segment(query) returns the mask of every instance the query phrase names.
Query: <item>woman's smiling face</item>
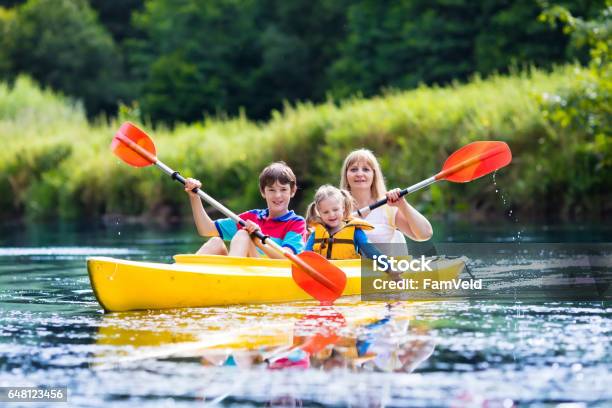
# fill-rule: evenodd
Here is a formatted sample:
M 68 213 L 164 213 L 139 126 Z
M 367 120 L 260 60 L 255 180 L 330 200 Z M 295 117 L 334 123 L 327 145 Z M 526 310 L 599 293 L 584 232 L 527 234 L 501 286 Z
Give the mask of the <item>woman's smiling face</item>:
M 374 172 L 371 166 L 367 163 L 362 161 L 358 161 L 348 166 L 346 176 L 351 190 L 360 189 L 370 189 L 374 178 Z

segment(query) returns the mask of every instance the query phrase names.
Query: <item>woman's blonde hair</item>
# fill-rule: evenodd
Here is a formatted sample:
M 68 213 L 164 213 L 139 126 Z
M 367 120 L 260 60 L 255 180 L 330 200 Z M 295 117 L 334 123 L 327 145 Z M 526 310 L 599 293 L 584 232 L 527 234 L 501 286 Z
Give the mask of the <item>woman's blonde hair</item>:
M 339 189 L 331 185 L 323 185 L 317 189 L 313 202 L 308 206 L 306 214 L 306 224 L 309 226 L 315 223 L 319 223 L 323 224 L 317 209 L 320 202 L 328 198 L 334 198 L 343 204 L 344 208 L 343 219 L 347 219 L 350 218 L 354 206 L 352 197 L 347 191 Z
M 347 174 L 348 170 L 353 164 L 361 162 L 366 163 L 373 171 L 373 178 L 371 188 L 372 197 L 377 200 L 383 198 L 387 191 L 381 169 L 378 161 L 372 151 L 365 149 L 360 149 L 351 152 L 346 158 L 342 167 L 340 186 L 341 189 L 351 192 L 350 185 L 348 181 Z

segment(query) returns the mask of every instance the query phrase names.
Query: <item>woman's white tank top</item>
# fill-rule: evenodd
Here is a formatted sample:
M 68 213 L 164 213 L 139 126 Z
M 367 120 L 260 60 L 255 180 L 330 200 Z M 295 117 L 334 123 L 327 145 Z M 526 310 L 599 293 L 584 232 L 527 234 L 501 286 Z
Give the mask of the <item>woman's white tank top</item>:
M 373 210 L 363 219 L 376 227 L 372 230 L 364 231 L 369 241 L 374 244 L 379 243 L 387 243 L 402 244 L 406 245 L 406 241 L 404 235 L 395 227 L 395 219 L 398 209 L 395 207 L 390 207 L 386 205 Z M 397 255 L 408 255 L 407 247 L 406 249 L 406 253 L 398 254 Z

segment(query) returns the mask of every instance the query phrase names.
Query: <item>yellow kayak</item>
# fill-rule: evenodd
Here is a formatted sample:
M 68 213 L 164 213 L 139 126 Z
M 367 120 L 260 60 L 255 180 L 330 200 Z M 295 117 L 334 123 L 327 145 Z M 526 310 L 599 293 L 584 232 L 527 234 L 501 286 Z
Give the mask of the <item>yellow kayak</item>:
M 216 306 L 239 304 L 278 303 L 312 299 L 293 281 L 290 261 L 282 259 L 254 258 L 244 258 L 210 255 L 175 255 L 175 263 L 171 264 L 122 260 L 104 257 L 94 257 L 86 259 L 90 281 L 96 298 L 106 312 L 137 310 Z M 463 259 L 448 259 L 440 258 L 431 263 L 432 271 L 410 273 L 410 278 L 419 281 L 427 280 L 446 281 L 456 279 L 464 269 L 465 264 Z M 361 294 L 361 259 L 332 261 L 347 274 L 347 284 L 342 296 Z

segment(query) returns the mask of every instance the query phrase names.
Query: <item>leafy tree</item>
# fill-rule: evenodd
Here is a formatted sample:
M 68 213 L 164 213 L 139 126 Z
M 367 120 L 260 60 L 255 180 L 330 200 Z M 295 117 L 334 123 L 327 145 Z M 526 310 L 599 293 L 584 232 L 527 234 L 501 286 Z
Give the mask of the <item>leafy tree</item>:
M 92 114 L 97 113 L 101 110 L 113 110 L 121 93 L 120 71 L 116 68 L 121 65 L 121 59 L 110 36 L 99 23 L 94 12 L 86 0 L 31 0 L 18 7 L 16 11 L 15 23 L 8 34 L 12 45 L 8 52 L 15 73 L 24 72 L 29 74 L 44 85 L 83 99 L 88 111 Z
M 97 12 L 99 21 L 110 33 L 117 44 L 121 44 L 125 39 L 137 36 L 136 28 L 131 23 L 132 12 L 142 9 L 145 0 L 89 0 L 91 7 Z
M 257 117 L 266 116 L 271 109 L 278 108 L 283 100 L 292 101 L 302 100 L 323 101 L 330 86 L 326 73 L 327 68 L 339 55 L 338 45 L 345 35 L 346 10 L 351 1 L 341 0 L 298 0 L 289 2 L 281 0 L 270 0 L 265 2 L 260 2 L 258 7 L 260 26 L 264 27 L 258 37 L 261 50 L 261 64 L 257 78 L 257 86 L 263 93 L 259 92 L 262 109 L 255 113 Z
M 412 88 L 421 82 L 432 83 L 444 83 L 456 78 L 465 78 L 474 70 L 473 39 L 477 34 L 478 24 L 472 21 L 480 15 L 478 2 L 450 0 L 432 2 L 423 0 L 384 1 L 362 0 L 350 6 L 348 12 L 348 33 L 346 39 L 341 45 L 341 56 L 329 69 L 334 95 L 345 96 L 359 91 L 367 95 L 375 94 L 385 87 Z
M 0 6 L 0 79 L 4 79 L 9 77 L 13 71 L 12 68 L 12 63 L 10 57 L 9 50 L 13 47 L 9 33 L 11 26 L 14 22 L 14 13 L 12 10 L 8 10 Z
M 13 7 L 20 4 L 25 3 L 26 0 L 0 0 L 0 7 L 9 8 Z
M 554 64 L 580 57 L 583 63 L 588 62 L 588 56 L 580 54 L 580 50 L 568 45 L 569 42 L 558 27 L 542 25 L 537 19 L 542 9 L 542 4 L 531 0 L 502 1 L 496 0 L 481 0 L 480 17 L 478 21 L 479 30 L 475 39 L 474 52 L 476 65 L 473 69 L 484 74 L 488 74 L 494 71 L 505 72 L 513 64 L 525 65 L 529 64 L 541 67 L 550 67 Z M 604 7 L 604 0 L 573 0 L 564 2 L 577 15 L 591 17 Z
M 298 0 L 290 2 L 275 0 L 254 1 L 218 0 L 209 1 L 193 0 L 154 0 L 146 3 L 144 11 L 136 14 L 135 23 L 145 36 L 129 41 L 132 71 L 142 82 L 142 110 L 155 119 L 169 121 L 189 121 L 200 118 L 204 114 L 226 113 L 237 114 L 242 107 L 253 118 L 266 118 L 271 109 L 280 107 L 284 100 L 322 100 L 327 89 L 325 69 L 336 56 L 336 46 L 342 32 L 345 1 L 318 0 L 314 1 Z
M 433 2 L 424 0 L 382 1 L 362 0 L 354 3 L 349 7 L 347 20 L 348 32 L 345 40 L 340 45 L 341 55 L 328 70 L 335 96 L 345 96 L 358 92 L 368 95 L 376 94 L 385 87 L 410 88 L 421 82 L 429 84 L 436 83 L 444 84 L 456 79 L 464 80 L 474 73 L 490 74 L 495 71 L 505 72 L 514 64 L 547 67 L 568 59 L 567 40 L 559 30 L 538 23 L 537 17 L 541 10 L 539 5 L 531 0 L 485 0 L 477 2 L 466 0 L 438 0 Z M 601 8 L 601 1 L 569 1 L 579 14 L 587 14 Z
M 531 63 L 540 66 L 549 66 L 556 61 L 562 61 L 564 57 L 567 41 L 558 30 L 551 29 L 538 22 L 537 17 L 540 12 L 538 4 L 531 0 L 521 0 L 510 2 L 501 2 L 493 0 L 481 2 L 482 8 L 482 14 L 479 20 L 481 27 L 474 40 L 475 70 L 485 74 L 495 71 L 505 71 L 513 64 L 527 64 Z
M 541 15 L 540 20 L 555 26 L 560 25 L 576 46 L 588 48 L 590 57 L 589 70 L 577 77 L 577 86 L 563 88 L 555 95 L 551 95 L 541 101 L 545 115 L 555 130 L 554 155 L 562 160 L 559 173 L 567 173 L 563 189 L 570 200 L 584 205 L 571 210 L 590 212 L 602 209 L 593 208 L 599 201 L 584 200 L 584 197 L 603 195 L 602 203 L 609 208 L 611 200 L 610 175 L 612 171 L 612 63 L 611 59 L 612 47 L 612 0 L 606 0 L 607 6 L 596 18 L 585 19 L 574 16 L 568 9 L 558 5 L 547 7 Z M 567 147 L 580 146 L 572 151 Z
M 549 107 L 553 107 L 555 112 L 552 116 L 563 128 L 571 125 L 581 129 L 595 139 L 602 151 L 606 166 L 612 166 L 612 63 L 611 59 L 612 47 L 612 0 L 607 0 L 607 7 L 595 18 L 587 20 L 575 16 L 567 9 L 561 6 L 553 6 L 546 9 L 540 16 L 541 21 L 547 22 L 553 26 L 561 25 L 565 33 L 571 36 L 572 41 L 576 47 L 588 47 L 590 57 L 589 68 L 589 74 L 581 78 L 582 87 L 577 90 L 564 90 L 567 94 L 560 100 L 553 100 Z
M 548 67 L 578 57 L 585 63 L 589 55 L 577 53 L 560 28 L 537 23 L 540 5 L 532 0 L 323 0 L 31 0 L 0 0 L 0 4 L 15 7 L 0 13 L 0 78 L 14 77 L 20 73 L 28 73 L 44 85 L 83 99 L 91 116 L 101 110 L 114 111 L 119 103 L 136 103 L 145 117 L 168 123 L 199 120 L 203 115 L 218 114 L 236 115 L 243 110 L 250 118 L 267 119 L 271 110 L 281 108 L 285 102 L 323 101 L 328 93 L 337 98 L 344 98 L 353 94 L 375 95 L 387 88 L 411 89 L 420 83 L 439 84 L 466 79 L 476 73 L 507 72 L 512 65 Z M 605 0 L 560 0 L 573 15 L 588 18 L 604 7 Z
M 193 0 L 155 0 L 146 3 L 144 11 L 135 15 L 135 25 L 145 33 L 145 39 L 135 39 L 130 42 L 130 62 L 134 75 L 142 80 L 142 110 L 154 119 L 170 122 L 179 121 L 190 121 L 201 118 L 205 112 L 226 112 L 235 114 L 240 106 L 246 106 L 243 99 L 249 92 L 253 92 L 252 84 L 254 72 L 253 67 L 258 66 L 258 54 L 255 40 L 257 31 L 253 18 L 256 1 L 222 0 L 207 1 Z

